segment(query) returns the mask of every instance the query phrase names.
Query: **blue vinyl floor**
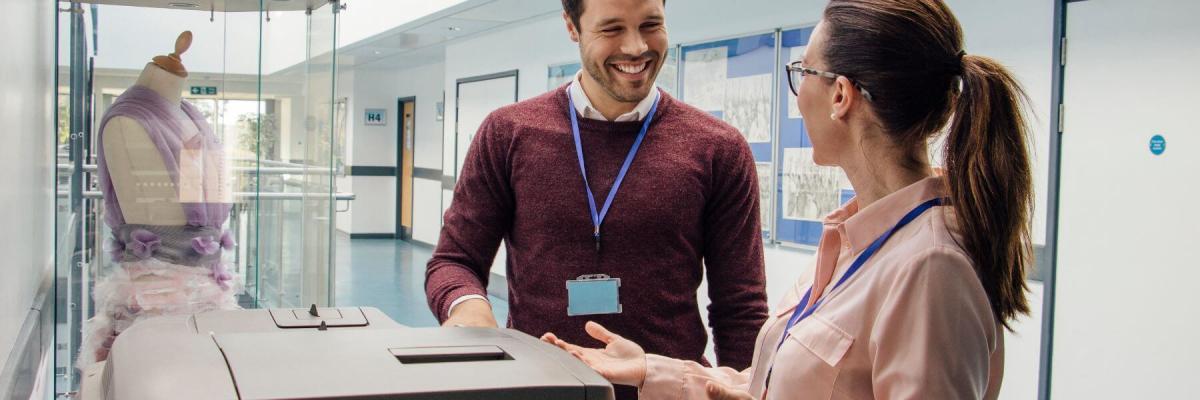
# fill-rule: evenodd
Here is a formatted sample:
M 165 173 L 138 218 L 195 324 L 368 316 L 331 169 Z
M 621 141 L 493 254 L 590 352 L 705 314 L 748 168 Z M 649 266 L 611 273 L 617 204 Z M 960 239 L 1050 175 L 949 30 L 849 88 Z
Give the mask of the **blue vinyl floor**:
M 368 306 L 378 308 L 400 324 L 416 327 L 430 327 L 438 324 L 427 304 L 424 288 L 425 269 L 432 252 L 431 248 L 396 239 L 350 239 L 346 234 L 338 232 L 337 236 L 336 291 L 335 303 L 339 306 Z M 508 305 L 505 300 L 489 295 L 498 322 L 507 320 Z

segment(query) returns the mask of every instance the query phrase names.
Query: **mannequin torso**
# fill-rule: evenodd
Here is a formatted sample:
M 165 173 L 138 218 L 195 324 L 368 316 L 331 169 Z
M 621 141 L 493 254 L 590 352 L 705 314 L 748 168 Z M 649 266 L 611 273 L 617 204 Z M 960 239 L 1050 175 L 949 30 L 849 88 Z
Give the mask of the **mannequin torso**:
M 132 224 L 159 225 L 182 225 L 188 223 L 183 208 L 179 205 L 180 193 L 168 173 L 163 160 L 144 127 L 137 121 L 129 117 L 119 116 L 109 121 L 102 133 L 104 152 L 108 165 L 109 173 L 126 222 Z M 172 114 L 182 128 L 179 136 L 186 141 L 199 133 L 199 129 L 180 108 L 182 89 L 185 79 L 166 71 L 151 63 L 144 68 L 136 84 L 149 88 L 173 104 Z
M 223 228 L 232 211 L 232 195 L 225 165 L 224 148 L 199 110 L 181 99 L 187 72 L 179 58 L 191 44 L 191 32 L 183 32 L 176 41 L 175 53 L 156 57 L 141 72 L 135 84 L 113 103 L 100 123 L 99 188 L 104 195 L 105 222 L 112 232 L 104 247 L 111 263 L 98 270 L 93 295 L 97 313 L 88 320 L 77 366 L 86 371 L 85 379 L 96 379 L 97 362 L 104 360 L 119 333 L 143 318 L 239 308 L 236 296 L 242 290 L 239 278 L 229 271 L 223 253 L 235 248 L 234 234 Z

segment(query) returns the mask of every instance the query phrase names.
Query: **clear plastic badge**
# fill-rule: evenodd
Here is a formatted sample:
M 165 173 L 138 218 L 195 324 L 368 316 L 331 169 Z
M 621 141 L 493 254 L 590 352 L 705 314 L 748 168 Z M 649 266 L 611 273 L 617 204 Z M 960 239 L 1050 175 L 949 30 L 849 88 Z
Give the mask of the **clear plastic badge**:
M 619 290 L 621 283 L 619 278 L 613 278 L 603 274 L 581 276 L 574 280 L 566 281 L 568 296 L 568 316 L 577 316 L 622 313 L 622 308 L 619 298 Z

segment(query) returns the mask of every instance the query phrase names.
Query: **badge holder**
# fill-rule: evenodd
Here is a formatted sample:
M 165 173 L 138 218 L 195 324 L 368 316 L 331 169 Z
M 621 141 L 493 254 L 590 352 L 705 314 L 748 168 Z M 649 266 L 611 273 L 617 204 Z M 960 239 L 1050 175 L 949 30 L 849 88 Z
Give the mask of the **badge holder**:
M 622 312 L 622 306 L 619 300 L 620 279 L 603 274 L 581 275 L 577 279 L 566 281 L 569 302 L 567 312 L 568 316 L 576 316 L 610 314 L 618 314 Z

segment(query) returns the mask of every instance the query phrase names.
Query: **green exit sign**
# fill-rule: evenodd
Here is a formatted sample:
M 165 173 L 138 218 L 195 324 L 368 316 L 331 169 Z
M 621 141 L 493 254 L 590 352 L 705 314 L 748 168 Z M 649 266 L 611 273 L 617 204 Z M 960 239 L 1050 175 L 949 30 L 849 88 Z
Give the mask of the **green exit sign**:
M 190 93 L 193 95 L 218 95 L 218 88 L 214 86 L 190 86 Z

